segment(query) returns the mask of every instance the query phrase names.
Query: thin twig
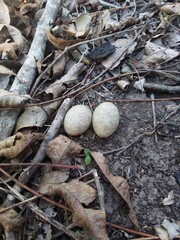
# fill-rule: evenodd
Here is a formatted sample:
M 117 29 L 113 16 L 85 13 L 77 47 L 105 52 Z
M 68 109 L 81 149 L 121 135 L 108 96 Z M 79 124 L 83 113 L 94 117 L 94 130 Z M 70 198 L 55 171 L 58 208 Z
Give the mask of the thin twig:
M 84 166 L 78 165 L 66 165 L 56 164 L 40 163 L 33 163 L 29 162 L 31 163 L 0 163 L 0 167 L 11 166 L 27 166 L 31 167 L 36 166 L 43 166 L 59 168 L 77 169 L 84 169 Z
M 180 100 L 180 97 L 173 97 L 169 98 L 162 98 L 152 99 L 154 100 L 150 99 L 106 99 L 106 101 L 113 102 L 127 103 L 131 103 L 140 102 L 138 103 L 146 102 L 150 102 L 155 101 L 153 102 L 162 101 L 176 101 Z
M 99 199 L 100 209 L 104 211 L 105 210 L 104 199 L 104 191 L 102 189 L 99 179 L 97 172 L 97 170 L 95 169 L 93 169 L 93 173 L 95 181 L 98 194 Z
M 74 98 L 93 88 L 102 84 L 106 82 L 113 81 L 119 78 L 125 77 L 131 75 L 135 75 L 138 73 L 136 72 L 129 72 L 127 73 L 122 74 L 112 77 L 108 78 L 96 83 L 92 84 L 96 79 L 94 79 L 91 81 L 87 83 L 83 86 L 74 91 L 60 97 L 48 101 L 40 102 L 42 103 L 31 104 L 27 104 L 23 107 L 30 107 L 40 105 L 38 106 L 47 104 L 60 100 L 60 99 L 64 99 L 67 97 Z M 180 81 L 180 78 L 178 78 L 174 76 L 167 73 L 171 73 L 173 72 L 171 71 L 163 71 L 150 69 L 148 70 L 139 70 L 138 74 L 149 73 L 156 73 L 165 75 L 168 74 L 168 78 L 169 77 L 170 77 L 177 81 Z M 133 100 L 117 100 L 120 101 L 132 101 L 133 103 Z M 174 72 L 175 74 L 179 74 L 180 76 L 180 72 Z M 176 100 L 179 100 L 178 96 L 177 98 L 173 98 Z M 74 96 L 77 92 L 78 94 Z M 149 101 L 147 100 L 143 100 L 144 101 Z M 141 100 L 139 100 L 139 101 L 143 101 Z M 150 101 L 152 101 L 152 100 L 148 100 Z
M 157 124 L 156 116 L 155 105 L 154 98 L 154 94 L 151 94 L 150 98 L 154 101 L 150 102 L 152 103 L 152 107 L 153 117 L 153 126 L 155 127 Z M 154 132 L 155 136 L 155 140 L 156 144 L 158 143 L 157 132 L 156 131 Z
M 110 222 L 106 222 L 106 224 L 120 230 L 122 230 L 128 233 L 141 236 L 146 237 L 156 237 L 153 235 L 142 232 L 137 231 L 132 229 L 130 229 L 117 225 Z

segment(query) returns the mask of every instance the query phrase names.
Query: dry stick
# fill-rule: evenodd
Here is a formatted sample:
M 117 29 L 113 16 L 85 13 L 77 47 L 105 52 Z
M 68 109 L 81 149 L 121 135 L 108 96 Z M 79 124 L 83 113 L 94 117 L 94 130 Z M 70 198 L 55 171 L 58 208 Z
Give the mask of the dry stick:
M 65 95 L 69 97 L 73 95 L 74 93 L 79 92 L 75 97 L 76 97 L 81 94 L 92 88 L 101 84 L 107 82 L 111 80 L 115 80 L 119 78 L 125 77 L 131 75 L 137 74 L 139 76 L 140 73 L 149 73 L 147 72 L 151 73 L 151 72 L 165 75 L 166 76 L 173 79 L 173 80 L 180 81 L 180 79 L 170 74 L 169 73 L 169 72 L 171 73 L 175 73 L 175 72 L 169 71 L 168 72 L 166 71 L 156 70 L 151 69 L 147 70 L 139 70 L 139 72 L 138 73 L 136 69 L 135 72 L 132 72 L 121 74 L 117 76 L 112 77 L 107 79 L 105 79 L 100 82 L 95 83 L 91 85 L 90 84 L 94 82 L 97 79 L 93 79 L 93 80 L 89 82 L 85 85 L 77 90 L 71 93 L 71 95 Z M 175 74 L 180 74 L 180 72 L 176 72 L 177 73 Z M 64 95 L 62 98 L 65 97 Z
M 82 165 L 66 165 L 56 164 L 40 163 L 0 163 L 0 167 L 11 166 L 31 166 L 29 167 L 36 166 L 45 166 L 50 167 L 61 168 L 76 169 L 83 169 L 84 171 L 84 166 Z
M 80 180 L 83 179 L 83 178 L 93 174 L 94 178 L 94 179 L 87 182 L 85 183 L 88 184 L 95 181 L 96 186 L 98 194 L 99 199 L 100 209 L 104 211 L 105 208 L 104 203 L 104 193 L 101 186 L 97 172 L 97 170 L 95 169 L 93 169 L 87 173 L 83 175 L 76 179 Z
M 162 101 L 175 101 L 180 100 L 180 97 L 173 97 L 171 98 L 165 98 L 149 99 L 132 99 L 134 100 L 130 99 L 106 99 L 106 101 L 113 102 L 127 103 L 131 103 L 140 102 L 138 103 L 146 102 L 150 102 L 155 101 L 153 102 Z
M 104 198 L 104 193 L 101 186 L 97 172 L 97 170 L 95 169 L 93 169 L 94 180 L 95 180 L 97 190 L 99 199 L 100 209 L 104 211 L 105 211 Z
M 68 229 L 63 225 L 55 220 L 51 218 L 45 213 L 36 205 L 32 203 L 28 203 L 28 207 L 35 213 L 44 220 L 58 229 L 62 231 L 73 239 L 75 240 L 79 240 L 79 237 L 75 236 L 77 235 L 69 229 Z M 13 192 L 19 200 L 24 201 L 26 200 L 26 198 L 13 188 Z M 0 170 L 0 171 L 4 173 L 7 177 L 8 174 L 12 179 L 18 181 L 15 178 L 11 177 L 8 173 L 1 169 Z M 11 189 L 12 191 L 12 188 Z
M 36 92 L 36 88 L 40 81 L 44 75 L 44 73 L 45 75 L 57 61 L 60 60 L 63 55 L 70 50 L 79 46 L 83 44 L 89 43 L 95 41 L 109 37 L 111 37 L 118 34 L 122 34 L 130 31 L 136 30 L 140 27 L 133 27 L 133 28 L 121 31 L 114 33 L 108 34 L 104 36 L 99 37 L 92 39 L 86 40 L 75 44 L 65 48 L 61 54 L 56 58 L 55 58 L 51 64 L 49 64 L 47 68 L 40 74 L 31 90 L 30 95 L 35 96 Z M 137 34 L 135 38 L 132 42 L 136 39 L 138 34 Z M 144 30 L 144 27 L 143 28 Z M 141 30 L 142 32 L 142 29 Z
M 144 238 L 134 238 L 130 240 L 152 240 L 161 239 L 158 237 L 144 237 L 146 238 L 142 237 Z
M 24 62 L 13 82 L 13 83 L 10 89 L 12 92 L 20 94 L 27 94 L 29 91 L 34 81 L 37 69 L 37 61 L 42 61 L 44 57 L 44 53 L 46 48 L 46 32 L 49 25 L 49 22 L 53 22 L 61 5 L 62 0 L 47 0 L 46 6 L 41 18 L 38 24 L 32 43 L 25 61 Z M 16 109 L 14 110 L 0 111 L 0 133 L 1 131 L 0 138 L 1 140 L 11 135 L 15 124 L 20 112 L 20 109 Z
M 155 103 L 156 102 L 152 101 L 152 105 L 153 119 L 153 126 L 155 127 L 157 124 L 156 114 L 155 107 Z M 157 132 L 155 131 L 154 135 L 155 133 L 155 139 L 156 145 L 158 143 Z M 150 98 L 153 100 L 154 100 L 154 94 L 151 94 Z
M 4 208 L 2 209 L 4 210 L 0 210 L 0 214 L 6 212 L 6 211 L 14 208 L 27 203 L 30 202 L 31 202 L 36 199 L 40 197 L 36 196 L 33 196 L 33 197 L 27 199 L 20 202 L 14 204 L 8 207 Z
M 153 235 L 142 232 L 137 231 L 132 229 L 130 229 L 117 225 L 110 222 L 106 222 L 106 224 L 115 228 L 118 229 L 122 230 L 128 233 L 141 236 L 146 237 L 156 237 Z
M 158 91 L 158 92 L 169 93 L 180 93 L 180 86 L 171 86 L 159 84 L 149 83 L 143 83 L 145 84 L 143 86 L 145 90 Z
M 163 70 L 150 70 L 150 72 L 151 72 L 163 75 L 168 78 L 170 78 L 178 82 L 180 82 L 180 78 L 173 75 L 171 74 L 180 74 L 180 72 L 176 71 L 172 71 L 168 70 L 167 71 Z
M 172 27 L 177 31 L 180 32 L 180 29 L 175 26 L 168 21 L 163 18 L 162 20 L 168 24 Z M 173 14 L 170 18 L 175 16 L 176 15 L 180 15 L 178 14 Z M 169 18 L 169 20 L 170 20 L 170 19 Z
M 98 0 L 99 4 L 100 4 L 105 7 L 107 7 L 118 8 L 119 6 L 106 2 L 102 0 Z

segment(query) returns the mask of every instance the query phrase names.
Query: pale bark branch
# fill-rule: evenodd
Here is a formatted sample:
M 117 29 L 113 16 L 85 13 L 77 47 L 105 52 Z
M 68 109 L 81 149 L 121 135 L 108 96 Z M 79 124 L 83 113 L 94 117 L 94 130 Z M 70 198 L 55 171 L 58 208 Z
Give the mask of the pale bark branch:
M 10 89 L 10 91 L 20 94 L 28 94 L 35 80 L 36 70 L 37 72 L 37 66 L 36 62 L 39 61 L 41 62 L 43 59 L 46 46 L 46 33 L 48 26 L 49 28 L 49 23 L 53 22 L 62 3 L 62 0 L 47 0 L 46 6 L 42 16 L 38 24 L 35 35 L 30 48 L 29 52 L 25 61 L 18 73 Z M 15 109 L 17 110 L 11 109 L 13 110 L 4 110 L 0 112 L 0 140 L 4 139 L 11 135 L 17 119 L 20 113 L 20 109 Z

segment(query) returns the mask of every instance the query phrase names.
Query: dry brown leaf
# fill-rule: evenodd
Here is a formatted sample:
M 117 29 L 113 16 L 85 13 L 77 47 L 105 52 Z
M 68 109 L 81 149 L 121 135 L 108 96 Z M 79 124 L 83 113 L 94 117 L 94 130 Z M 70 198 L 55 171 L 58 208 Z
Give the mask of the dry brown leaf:
M 82 148 L 79 144 L 74 141 L 63 135 L 60 135 L 54 139 L 47 144 L 46 149 L 45 151 L 49 158 L 51 158 L 52 162 L 55 164 L 62 164 L 67 165 L 72 157 L 79 155 L 82 150 Z
M 65 47 L 70 46 L 82 41 L 81 39 L 67 40 L 66 40 L 62 38 L 56 38 L 50 31 L 49 29 L 46 34 L 47 38 L 51 44 L 52 44 L 58 49 L 59 49 L 63 50 Z
M 64 182 L 68 179 L 69 175 L 67 172 L 63 171 L 51 171 L 53 172 L 46 173 L 45 177 L 42 179 L 41 184 L 41 185 L 52 184 L 60 184 Z
M 37 11 L 40 7 L 41 6 L 37 3 L 27 3 L 23 5 L 22 5 L 20 9 L 20 13 L 23 15 L 28 14 L 26 13 L 33 11 L 31 10 L 36 10 Z
M 180 44 L 180 35 L 176 33 L 170 32 L 166 33 L 162 38 L 162 42 L 163 42 L 167 43 L 167 41 L 170 47 L 176 46 L 179 46 Z
M 175 50 L 168 48 L 162 47 L 153 43 L 149 41 L 148 41 L 145 46 L 143 59 L 139 63 L 146 64 L 149 66 L 155 65 L 163 62 L 166 61 L 166 62 L 171 60 L 179 55 L 179 52 Z
M 127 180 L 119 176 L 115 176 L 111 174 L 109 170 L 107 164 L 106 166 L 104 155 L 99 152 L 94 152 L 90 151 L 91 154 L 94 159 L 100 168 L 103 173 L 120 195 L 125 201 L 126 202 L 128 206 L 130 211 L 129 214 L 128 213 L 130 219 L 135 226 L 139 228 L 139 224 L 135 213 L 133 209 L 132 208 L 131 203 L 129 190 L 129 186 Z
M 105 68 L 109 68 L 113 69 L 120 64 L 121 60 L 123 60 L 126 54 L 127 54 L 133 51 L 137 43 L 136 42 L 132 43 L 130 47 L 129 46 L 132 41 L 132 39 L 123 38 L 119 38 L 121 39 L 118 39 L 114 42 L 112 42 L 112 46 L 113 44 L 116 48 L 116 51 L 110 55 L 110 56 L 105 59 L 102 60 L 101 63 Z
M 53 94 L 53 98 L 55 98 L 59 97 L 62 92 L 64 85 L 65 84 L 69 85 L 70 84 L 75 84 L 79 77 L 79 74 L 85 69 L 85 65 L 84 64 L 79 62 L 71 67 L 67 74 L 64 75 L 61 79 L 56 81 L 56 82 L 52 84 L 47 88 L 45 92 L 48 94 Z
M 88 236 L 90 240 L 107 240 L 109 239 L 106 233 L 106 229 L 105 212 L 101 210 L 85 209 L 77 198 L 70 192 L 60 184 L 58 186 L 50 184 L 45 184 L 47 185 L 40 185 L 39 192 L 43 194 L 46 194 L 52 196 L 61 196 L 72 210 L 72 219 L 74 224 L 80 227 L 84 228 L 84 230 L 88 232 Z
M 110 15 L 112 15 L 110 11 L 109 10 L 105 10 L 102 15 L 103 26 L 103 30 L 104 28 L 105 30 L 110 28 L 114 28 L 118 27 L 120 23 L 119 24 L 118 16 L 115 17 L 114 15 L 112 19 L 112 16 Z
M 0 108 L 9 108 L 18 107 L 22 107 L 26 104 L 25 103 L 29 102 L 30 98 L 31 99 L 29 95 L 20 95 L 1 89 L 0 90 Z
M 173 204 L 175 201 L 174 191 L 172 190 L 171 190 L 166 198 L 164 198 L 162 202 L 164 206 L 165 204 L 165 206 Z
M 5 4 L 3 0 L 0 0 L 0 24 L 5 24 L 9 25 L 10 24 L 10 20 L 9 9 L 6 4 Z
M 0 24 L 0 34 L 2 37 L 4 33 L 5 34 L 5 38 L 3 42 L 7 40 L 12 38 L 14 42 L 17 46 L 18 50 L 18 55 L 20 55 L 23 49 L 24 45 L 24 38 L 21 32 L 15 27 L 11 25 Z
M 155 228 L 156 232 L 161 240 L 170 240 L 169 237 L 168 233 L 165 228 L 164 229 L 161 225 L 157 225 L 153 228 Z
M 20 214 L 15 211 L 16 210 L 11 209 L 9 210 L 8 210 L 2 213 L 0 213 L 0 223 L 3 227 L 6 233 L 10 232 L 19 231 L 22 226 L 23 220 L 23 219 Z M 0 211 L 4 209 L 2 208 L 0 208 Z
M 86 204 L 87 205 L 93 201 L 96 197 L 96 190 L 85 183 L 76 179 L 73 180 L 67 183 L 62 183 L 61 185 L 72 194 L 82 203 Z
M 46 188 L 44 185 L 52 184 L 57 186 L 60 185 L 76 197 L 80 202 L 85 204 L 87 205 L 91 202 L 96 198 L 96 190 L 85 183 L 76 179 L 73 180 L 67 183 L 64 183 L 67 179 L 69 176 L 66 172 L 60 171 L 52 171 L 54 172 L 47 173 L 44 177 L 41 182 L 41 187 Z
M 172 219 L 173 218 L 167 219 L 169 218 L 165 218 L 161 224 L 162 225 L 157 225 L 154 227 L 158 235 L 161 240 L 171 240 L 175 239 L 175 237 L 179 235 L 180 229 L 180 221 Z
M 26 108 L 17 121 L 15 129 L 15 132 L 19 131 L 21 129 L 25 128 L 38 127 L 43 127 L 49 117 L 50 116 L 57 110 L 59 105 L 60 105 L 60 101 L 57 101 L 44 106 L 43 107 L 43 108 L 38 106 L 30 107 Z
M 167 14 L 180 14 L 180 3 L 176 2 L 177 3 L 167 4 L 165 5 L 160 8 L 160 11 Z
M 25 148 L 30 147 L 34 142 L 42 140 L 44 136 L 40 133 L 36 133 L 28 134 L 25 135 L 19 132 L 13 136 L 10 137 L 0 142 L 0 157 L 5 157 L 10 159 L 15 157 L 21 153 Z
M 53 74 L 53 79 L 56 79 L 60 77 L 64 70 L 67 63 L 68 59 L 67 55 L 63 55 L 60 60 L 55 63 L 52 68 Z M 55 59 L 63 52 L 59 50 L 55 50 L 54 53 L 54 59 Z
M 16 43 L 14 42 L 6 42 L 1 44 L 0 45 L 0 53 L 1 59 L 6 59 L 13 60 L 17 58 L 17 54 L 16 53 L 18 48 L 17 47 Z

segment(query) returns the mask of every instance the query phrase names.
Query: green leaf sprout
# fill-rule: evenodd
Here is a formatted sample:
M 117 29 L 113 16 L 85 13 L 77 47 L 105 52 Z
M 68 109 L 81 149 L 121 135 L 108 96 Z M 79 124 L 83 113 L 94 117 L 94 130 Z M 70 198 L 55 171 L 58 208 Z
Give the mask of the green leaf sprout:
M 91 163 L 91 158 L 89 149 L 85 148 L 84 149 L 85 160 L 85 164 L 87 164 L 87 165 Z

